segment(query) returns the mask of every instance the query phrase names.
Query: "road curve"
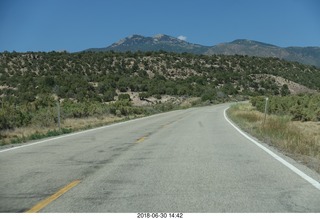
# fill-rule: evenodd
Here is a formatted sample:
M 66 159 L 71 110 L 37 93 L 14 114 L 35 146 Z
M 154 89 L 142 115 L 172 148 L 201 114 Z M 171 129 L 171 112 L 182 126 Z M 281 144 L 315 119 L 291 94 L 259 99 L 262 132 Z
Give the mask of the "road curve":
M 214 106 L 175 111 L 82 132 L 24 145 L 13 149 L 0 151 L 0 212 L 24 212 L 34 209 L 39 212 L 204 212 L 320 212 L 320 191 L 294 172 L 239 133 L 224 117 L 223 111 L 231 104 L 223 104 Z M 319 182 L 320 176 L 305 167 L 278 153 L 274 152 L 309 175 Z

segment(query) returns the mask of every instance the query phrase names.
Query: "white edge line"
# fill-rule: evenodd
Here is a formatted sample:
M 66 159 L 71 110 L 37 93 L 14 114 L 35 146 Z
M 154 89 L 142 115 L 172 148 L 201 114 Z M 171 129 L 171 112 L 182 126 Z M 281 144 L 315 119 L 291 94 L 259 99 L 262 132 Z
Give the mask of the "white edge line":
M 111 124 L 95 128 L 77 132 L 63 135 L 61 136 L 55 137 L 48 139 L 32 143 L 26 144 L 19 146 L 9 148 L 1 150 L 0 149 L 0 153 L 1 153 L 14 150 L 31 146 L 39 144 L 56 140 L 64 138 L 73 136 L 90 132 L 98 130 L 112 127 L 116 126 L 121 125 L 132 122 L 137 121 L 144 119 L 150 118 L 162 115 L 167 113 L 179 111 L 177 110 L 173 111 L 171 111 L 157 114 L 149 116 L 139 118 L 125 121 Z
M 260 148 L 287 167 L 295 173 L 301 177 L 312 185 L 319 190 L 320 190 L 320 183 L 303 172 L 282 158 L 277 155 L 273 152 L 267 148 L 250 137 L 236 126 L 229 120 L 226 114 L 226 111 L 231 107 L 229 107 L 224 110 L 224 116 L 227 121 L 241 134 L 246 138 L 252 142 Z

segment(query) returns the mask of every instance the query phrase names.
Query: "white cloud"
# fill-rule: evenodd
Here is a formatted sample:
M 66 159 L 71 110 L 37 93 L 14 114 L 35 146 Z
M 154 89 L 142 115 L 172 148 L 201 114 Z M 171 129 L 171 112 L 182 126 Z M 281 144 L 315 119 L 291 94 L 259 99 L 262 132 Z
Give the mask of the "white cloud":
M 181 35 L 177 37 L 179 38 L 178 39 L 185 41 L 187 40 L 187 37 L 182 35 Z

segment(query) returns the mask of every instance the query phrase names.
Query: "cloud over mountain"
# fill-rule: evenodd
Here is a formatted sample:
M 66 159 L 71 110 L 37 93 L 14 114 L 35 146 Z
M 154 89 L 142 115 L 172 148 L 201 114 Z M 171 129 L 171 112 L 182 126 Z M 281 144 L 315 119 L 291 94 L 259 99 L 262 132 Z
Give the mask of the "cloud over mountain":
M 187 37 L 182 35 L 181 35 L 177 37 L 179 39 L 185 41 L 187 40 Z

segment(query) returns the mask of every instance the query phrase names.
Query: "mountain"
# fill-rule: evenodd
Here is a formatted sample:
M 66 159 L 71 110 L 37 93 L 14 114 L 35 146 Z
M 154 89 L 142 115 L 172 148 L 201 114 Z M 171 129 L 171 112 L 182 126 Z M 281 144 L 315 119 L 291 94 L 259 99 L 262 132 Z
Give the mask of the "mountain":
M 211 55 L 217 54 L 232 55 L 238 54 L 239 55 L 243 55 L 263 57 L 274 57 L 290 61 L 294 61 L 309 65 L 320 67 L 320 47 L 288 47 L 284 48 L 269 44 L 252 40 L 243 39 L 239 39 L 231 42 L 218 44 L 213 46 L 206 46 L 190 43 L 168 35 L 160 34 L 151 37 L 147 37 L 139 35 L 133 35 L 125 38 L 105 48 L 93 48 L 85 50 L 97 52 L 102 51 L 111 51 L 124 52 L 129 51 L 133 52 L 142 51 L 157 51 L 161 50 L 169 52 L 182 53 L 186 52 L 187 53 Z
M 290 47 L 284 48 L 273 45 L 251 40 L 241 39 L 228 43 L 222 43 L 209 48 L 205 53 L 207 55 L 219 54 L 230 55 L 235 55 L 235 54 L 252 56 L 265 57 L 274 57 L 282 59 L 289 61 L 296 61 L 304 64 L 313 65 L 320 67 L 320 47 Z
M 320 67 L 320 47 L 289 47 L 285 49 L 287 50 L 289 54 L 287 57 L 285 57 L 283 58 L 289 61 L 296 61 L 301 63 L 306 64 L 312 65 Z
M 146 37 L 139 35 L 132 35 L 121 40 L 105 48 L 97 48 L 89 49 L 89 51 L 111 51 L 111 50 L 119 52 L 123 52 L 130 51 L 134 52 L 141 51 L 159 51 L 161 50 L 169 52 L 184 53 L 203 54 L 211 47 L 193 44 L 177 38 L 162 34 L 159 34 L 152 37 Z
M 205 53 L 205 54 L 210 55 L 214 54 L 235 55 L 235 54 L 242 55 L 254 56 L 265 57 L 278 57 L 278 58 L 282 57 L 284 52 L 282 48 L 269 44 L 263 43 L 256 41 L 248 40 L 244 39 L 240 39 L 229 43 L 222 43 L 212 47 L 208 49 Z

